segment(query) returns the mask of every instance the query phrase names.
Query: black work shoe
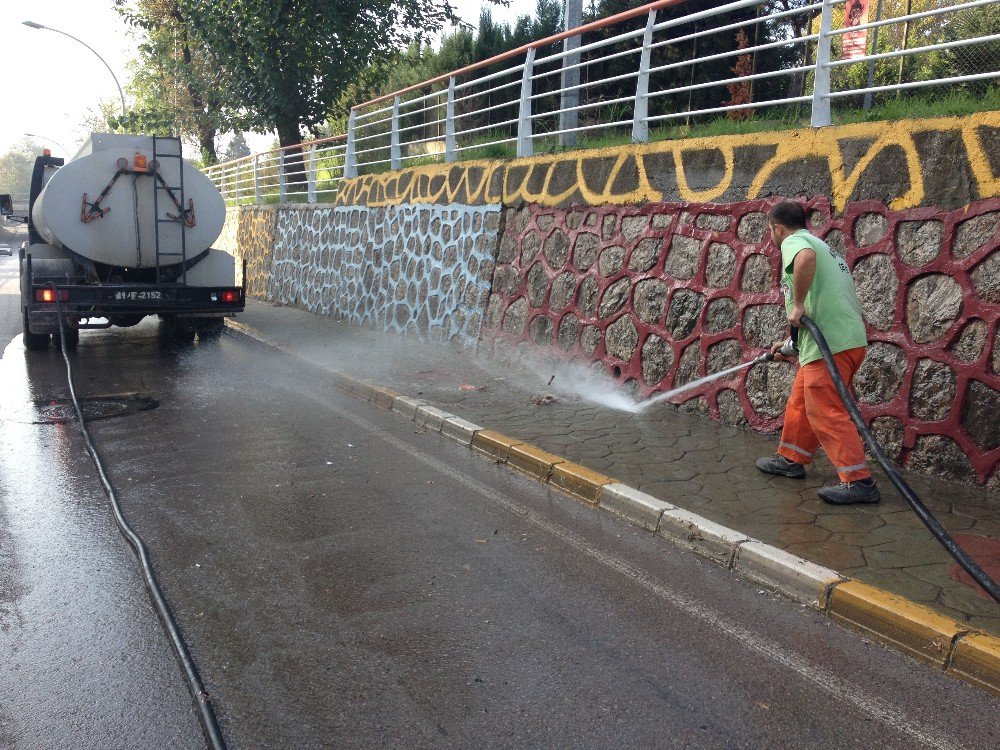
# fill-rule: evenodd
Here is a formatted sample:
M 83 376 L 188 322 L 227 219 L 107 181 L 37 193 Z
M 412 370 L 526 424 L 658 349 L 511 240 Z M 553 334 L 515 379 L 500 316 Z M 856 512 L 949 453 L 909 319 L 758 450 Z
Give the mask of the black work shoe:
M 798 479 L 805 478 L 806 474 L 804 466 L 800 464 L 790 461 L 779 454 L 774 454 L 774 456 L 759 458 L 756 462 L 756 468 L 762 472 L 767 474 L 778 475 Z
M 842 505 L 858 503 L 877 503 L 881 500 L 879 490 L 872 479 L 855 482 L 847 482 L 834 486 L 823 487 L 817 491 L 818 496 L 827 503 Z

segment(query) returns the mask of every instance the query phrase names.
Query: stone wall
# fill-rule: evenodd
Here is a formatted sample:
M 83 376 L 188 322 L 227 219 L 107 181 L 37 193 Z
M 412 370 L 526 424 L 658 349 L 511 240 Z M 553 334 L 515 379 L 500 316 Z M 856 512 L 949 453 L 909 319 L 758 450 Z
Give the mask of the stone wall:
M 238 266 L 246 261 L 246 277 L 244 281 L 247 297 L 263 300 L 267 299 L 273 261 L 277 207 L 271 206 L 243 206 L 238 208 L 232 207 L 228 208 L 223 230 L 214 246 L 236 256 Z
M 273 207 L 249 207 L 241 213 L 237 235 L 238 246 L 241 251 L 241 257 L 246 261 L 247 275 L 246 284 L 248 296 L 262 300 L 267 299 L 273 265 L 278 211 Z
M 567 358 L 595 362 L 636 396 L 644 398 L 751 359 L 788 333 L 783 300 L 777 288 L 780 257 L 767 236 L 765 214 L 772 200 L 726 204 L 660 203 L 637 207 L 572 207 L 558 210 L 534 205 L 507 210 L 483 335 L 499 348 L 526 343 L 558 350 Z M 855 276 L 873 344 L 854 384 L 864 411 L 894 458 L 916 469 L 961 478 L 1000 481 L 995 470 L 1000 454 L 1000 351 L 995 345 L 1000 303 L 1000 200 L 982 201 L 952 212 L 923 208 L 895 212 L 876 202 L 855 202 L 841 215 L 835 215 L 825 197 L 808 201 L 811 228 L 847 259 Z M 688 397 L 688 406 L 728 422 L 771 431 L 778 427 L 795 369 L 789 364 L 767 364 L 703 387 Z
M 428 165 L 343 181 L 335 208 L 279 207 L 243 208 L 236 230 L 238 250 L 249 259 L 252 295 L 283 302 L 380 328 L 496 348 L 541 346 L 608 371 L 639 398 L 751 358 L 786 331 L 775 252 L 765 236 L 764 212 L 777 198 L 797 197 L 808 203 L 813 230 L 848 259 L 859 289 L 873 345 L 855 384 L 866 415 L 893 455 L 914 470 L 987 482 L 1000 490 L 1000 352 L 995 342 L 1000 312 L 1000 112 L 985 112 L 969 116 L 670 141 L 516 159 Z M 685 406 L 729 422 L 770 430 L 778 429 L 794 367 L 774 363 L 695 391 Z
M 282 208 L 277 215 L 268 299 L 383 330 L 416 335 L 426 339 L 451 341 L 467 346 L 476 344 L 490 290 L 500 218 L 498 207 L 406 205 L 385 207 Z
M 533 204 L 553 207 L 637 204 L 667 201 L 730 203 L 774 196 L 826 196 L 838 214 L 854 201 L 879 200 L 895 210 L 931 205 L 948 209 L 1000 195 L 1000 112 L 987 112 L 961 117 L 856 124 L 823 128 L 676 140 L 537 156 L 508 162 L 484 161 L 432 165 L 362 177 L 343 183 L 337 198 L 339 204 L 382 206 L 404 203 Z

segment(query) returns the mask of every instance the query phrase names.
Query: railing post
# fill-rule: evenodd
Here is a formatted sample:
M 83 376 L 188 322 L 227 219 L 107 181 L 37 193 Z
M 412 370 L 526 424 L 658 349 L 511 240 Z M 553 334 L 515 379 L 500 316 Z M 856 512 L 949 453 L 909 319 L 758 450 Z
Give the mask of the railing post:
M 344 178 L 353 178 L 357 177 L 357 173 L 355 149 L 355 110 L 352 108 L 350 112 L 347 131 L 347 142 L 345 159 Z
M 831 53 L 832 5 L 831 0 L 823 0 L 817 44 L 817 59 L 815 69 L 811 121 L 812 127 L 823 127 L 831 124 L 831 104 L 830 95 L 831 71 L 830 67 Z
M 448 83 L 446 110 L 445 162 L 454 162 L 456 159 L 456 145 L 455 124 L 454 120 L 455 114 L 454 97 L 455 99 L 455 77 L 451 76 Z
M 401 169 L 401 152 L 399 132 L 399 127 L 400 95 L 395 95 L 393 101 L 393 105 L 391 123 L 391 138 L 390 155 L 391 169 L 394 171 Z
M 581 59 L 580 52 L 570 52 L 579 48 L 582 41 L 581 35 L 577 34 L 566 38 L 563 43 L 563 50 L 566 54 L 562 61 L 562 70 L 560 78 L 562 91 L 560 98 L 559 131 L 558 141 L 560 146 L 567 147 L 576 145 L 579 114 L 581 68 L 579 66 Z M 582 25 L 582 0 L 567 0 L 564 4 L 565 16 L 564 31 L 570 31 Z
M 866 88 L 871 89 L 874 84 L 874 80 L 875 60 L 870 60 L 868 64 L 868 69 L 866 83 Z M 878 44 L 879 34 L 881 27 L 872 28 L 871 55 L 878 54 Z M 873 95 L 870 90 L 865 92 L 863 103 L 863 110 L 867 111 L 872 108 L 873 100 Z M 875 16 L 875 23 L 881 22 L 883 5 L 883 0 L 877 0 Z
M 279 150 L 279 170 L 278 174 L 279 182 L 279 203 L 285 203 L 287 198 L 285 166 L 285 154 L 284 150 Z
M 633 119 L 632 141 L 636 143 L 644 143 L 649 141 L 648 104 L 649 70 L 650 66 L 652 35 L 656 17 L 656 8 L 649 11 L 643 39 L 643 44 L 640 59 Z
M 317 203 L 316 186 L 316 144 L 312 143 L 310 147 L 309 162 L 307 176 L 307 201 L 310 203 Z
M 253 158 L 253 179 L 255 204 L 261 204 L 262 200 L 260 185 L 259 164 L 259 154 L 255 154 Z
M 535 48 L 531 47 L 527 52 L 522 79 L 518 124 L 517 157 L 533 156 L 531 109 L 532 78 L 535 55 Z

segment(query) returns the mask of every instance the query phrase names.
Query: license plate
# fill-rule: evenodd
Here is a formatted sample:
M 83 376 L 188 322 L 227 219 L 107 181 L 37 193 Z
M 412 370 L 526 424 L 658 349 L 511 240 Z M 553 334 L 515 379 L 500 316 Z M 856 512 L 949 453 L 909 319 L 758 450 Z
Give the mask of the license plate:
M 162 300 L 163 296 L 162 292 L 153 290 L 144 290 L 140 291 L 119 291 L 115 293 L 114 300 L 131 301 L 149 301 Z

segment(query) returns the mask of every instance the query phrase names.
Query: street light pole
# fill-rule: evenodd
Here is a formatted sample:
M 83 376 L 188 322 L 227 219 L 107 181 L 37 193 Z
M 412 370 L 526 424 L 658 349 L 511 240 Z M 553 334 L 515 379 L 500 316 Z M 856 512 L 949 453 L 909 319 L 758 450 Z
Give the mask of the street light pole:
M 67 148 L 57 141 L 53 139 L 43 135 L 30 133 L 23 133 L 26 137 L 42 139 L 43 140 L 48 141 L 60 147 L 68 156 L 72 156 Z
M 126 108 L 125 99 L 122 88 L 117 77 L 111 67 L 103 57 L 95 50 L 83 41 L 75 36 L 66 32 L 31 21 L 22 21 L 23 25 L 30 27 L 28 28 L 47 30 L 63 35 L 72 39 L 86 47 L 91 52 L 103 63 L 111 75 L 115 82 L 119 92 L 121 103 L 123 122 L 126 115 Z

